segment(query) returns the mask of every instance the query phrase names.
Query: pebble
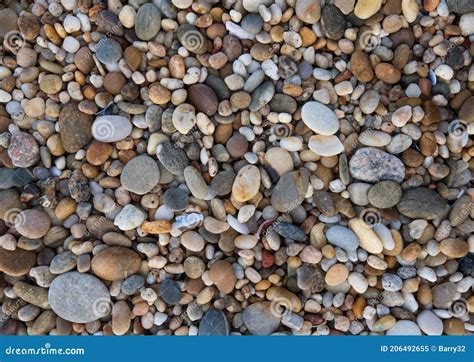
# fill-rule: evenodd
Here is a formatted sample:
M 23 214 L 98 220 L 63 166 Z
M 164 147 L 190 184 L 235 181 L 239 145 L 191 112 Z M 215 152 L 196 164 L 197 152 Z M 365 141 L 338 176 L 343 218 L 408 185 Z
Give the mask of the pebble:
M 27 168 L 34 165 L 38 162 L 40 158 L 40 154 L 39 147 L 34 137 L 27 133 L 23 132 L 14 132 L 10 139 L 10 144 L 8 148 L 8 154 L 14 166 L 23 168 Z
M 397 206 L 399 212 L 408 217 L 415 219 L 423 219 L 430 220 L 441 216 L 448 211 L 448 206 L 444 200 L 440 197 L 436 191 L 423 187 L 419 187 L 406 190 Z
M 92 117 L 79 111 L 76 104 L 70 103 L 63 108 L 59 114 L 59 131 L 61 138 L 61 143 L 65 151 L 70 153 L 74 153 L 89 143 L 92 138 L 91 123 L 92 125 Z
M 179 27 L 177 31 L 177 36 L 180 42 L 185 48 L 191 52 L 199 55 L 204 54 L 207 50 L 207 40 L 201 32 L 195 27 L 189 24 L 184 24 Z
M 253 91 L 251 97 L 251 102 L 249 106 L 249 111 L 255 112 L 259 110 L 271 101 L 275 92 L 275 87 L 272 82 L 266 81 Z
M 296 0 L 295 8 L 295 12 L 297 16 L 300 20 L 309 24 L 315 24 L 319 21 L 321 14 L 321 6 L 319 1 L 315 0 Z
M 231 264 L 226 261 L 222 260 L 214 263 L 211 267 L 209 271 L 209 280 L 213 282 L 222 294 L 227 294 L 231 293 L 235 286 L 237 280 L 235 274 L 234 270 Z
M 364 114 L 372 114 L 376 109 L 379 103 L 381 98 L 379 93 L 373 90 L 369 90 L 362 95 L 360 99 L 359 106 L 361 110 Z
M 295 225 L 284 222 L 280 222 L 276 221 L 272 226 L 273 230 L 282 237 L 287 238 L 298 241 L 302 241 L 306 239 L 306 236 L 303 230 Z
M 280 319 L 276 313 L 272 312 L 272 306 L 270 302 L 261 302 L 257 303 L 254 303 L 248 306 L 243 312 L 243 321 L 249 332 L 253 335 L 263 336 L 272 334 L 278 327 L 280 323 Z
M 115 281 L 124 279 L 138 272 L 141 264 L 141 258 L 136 252 L 128 248 L 118 246 L 114 246 L 103 249 L 94 256 L 91 261 L 91 268 L 95 275 L 96 275 L 102 279 L 109 281 Z
M 347 251 L 354 251 L 358 248 L 359 244 L 359 240 L 357 236 L 353 231 L 348 228 L 342 226 L 333 226 L 328 229 L 326 233 L 326 237 L 330 243 Z
M 213 89 L 208 86 L 204 84 L 196 84 L 189 87 L 187 95 L 189 103 L 195 107 L 198 112 L 202 112 L 210 116 L 214 115 L 217 111 L 218 105 L 218 99 L 216 94 Z
M 318 134 L 327 136 L 335 134 L 339 128 L 339 122 L 336 115 L 334 113 L 330 108 L 318 102 L 306 102 L 303 106 L 301 111 L 301 115 L 302 119 L 307 126 L 313 131 Z
M 120 230 L 132 230 L 142 225 L 146 218 L 145 213 L 134 205 L 128 204 L 117 214 L 115 218 L 114 223 Z
M 165 278 L 159 285 L 159 297 L 169 305 L 177 305 L 181 299 L 182 293 L 180 288 L 177 282 L 169 278 Z
M 234 180 L 232 187 L 232 195 L 236 200 L 240 202 L 244 202 L 249 200 L 256 195 L 259 190 L 260 184 L 260 173 L 259 169 L 255 166 L 251 165 L 247 165 L 240 169 L 237 175 Z
M 384 180 L 390 180 L 396 182 L 402 182 L 405 176 L 405 168 L 402 162 L 395 156 L 375 148 L 367 147 L 357 150 L 356 152 L 350 160 L 349 163 L 350 172 L 353 177 L 360 180 L 374 183 Z
M 111 301 L 108 289 L 100 280 L 92 275 L 75 272 L 70 272 L 57 276 L 52 282 L 48 291 L 48 299 L 52 309 L 57 315 L 67 321 L 75 323 L 90 323 L 106 316 L 111 313 Z
M 349 226 L 359 239 L 360 243 L 360 247 L 372 254 L 377 254 L 382 252 L 383 248 L 382 242 L 377 235 L 369 225 L 362 219 L 354 218 L 349 221 Z
M 16 217 L 14 223 L 15 228 L 21 235 L 31 239 L 35 239 L 43 237 L 48 231 L 50 229 L 51 221 L 47 214 L 43 211 L 39 209 L 28 209 L 20 212 Z
M 122 56 L 122 50 L 118 42 L 110 38 L 106 38 L 97 44 L 96 49 L 96 54 L 97 58 L 101 63 L 106 64 L 113 64 L 118 62 Z
M 393 327 L 388 330 L 387 329 L 386 335 L 393 336 L 391 335 L 409 336 L 418 335 L 422 335 L 421 331 L 417 324 L 409 320 L 398 320 Z
M 225 315 L 222 311 L 215 309 L 210 309 L 205 313 L 200 321 L 198 335 L 201 336 L 225 336 L 229 335 L 230 331 L 229 324 Z
M 417 315 L 417 323 L 420 329 L 426 334 L 431 336 L 436 335 L 442 335 L 444 329 L 442 320 L 435 315 L 432 311 L 428 310 L 424 310 Z
M 197 232 L 191 231 L 187 231 L 181 235 L 181 244 L 187 249 L 194 252 L 199 252 L 203 250 L 205 245 L 205 242 L 201 235 L 200 236 Z
M 125 189 L 139 195 L 143 195 L 149 192 L 157 185 L 160 178 L 160 171 L 157 162 L 149 156 L 139 156 L 129 161 L 123 168 L 120 178 L 120 182 Z
M 147 3 L 140 6 L 137 12 L 135 22 L 135 33 L 138 38 L 145 41 L 148 41 L 154 38 L 157 34 L 161 27 L 161 14 L 159 10 L 155 5 L 150 3 Z
M 357 3 L 354 8 L 354 13 L 358 18 L 363 19 L 367 19 L 376 14 L 380 9 L 382 4 L 382 0 L 357 0 Z
M 312 151 L 318 155 L 328 157 L 338 155 L 344 151 L 344 147 L 340 140 L 336 136 L 332 135 L 327 136 L 323 135 L 313 135 L 309 140 L 308 146 L 310 149 Z
M 332 266 L 331 266 L 327 272 L 325 278 L 325 282 L 330 286 L 334 286 L 339 285 L 347 280 L 349 273 L 346 266 L 342 264 L 336 264 Z
M 12 277 L 21 276 L 26 274 L 35 266 L 36 262 L 36 252 L 24 250 L 17 248 L 14 250 L 6 250 L 0 247 L 0 271 Z
M 390 208 L 397 205 L 402 197 L 402 190 L 399 184 L 393 181 L 387 181 L 382 181 L 377 183 L 369 189 L 367 196 L 370 203 L 375 207 L 383 209 Z
M 271 204 L 277 211 L 284 212 L 288 212 L 294 209 L 302 203 L 305 197 L 309 184 L 310 175 L 306 170 L 302 169 L 302 170 L 287 173 L 280 177 L 272 193 L 271 200 Z
M 166 170 L 167 170 L 174 175 L 182 175 L 185 169 L 188 165 L 189 161 L 182 149 L 178 148 L 170 142 L 164 142 L 159 144 L 156 150 L 156 154 L 159 160 Z
M 189 203 L 189 198 L 186 192 L 179 188 L 170 188 L 165 191 L 163 196 L 164 204 L 169 208 L 174 211 L 180 211 L 185 210 Z

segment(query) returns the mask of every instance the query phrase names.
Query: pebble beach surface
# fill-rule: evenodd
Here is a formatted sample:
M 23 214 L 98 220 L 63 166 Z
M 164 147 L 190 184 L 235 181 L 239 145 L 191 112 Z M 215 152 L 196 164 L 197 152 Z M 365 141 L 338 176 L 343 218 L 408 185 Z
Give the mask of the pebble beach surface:
M 471 184 L 474 167 L 474 2 L 470 0 L 120 0 L 3 0 L 0 11 L 0 335 L 472 335 L 474 331 L 474 189 Z

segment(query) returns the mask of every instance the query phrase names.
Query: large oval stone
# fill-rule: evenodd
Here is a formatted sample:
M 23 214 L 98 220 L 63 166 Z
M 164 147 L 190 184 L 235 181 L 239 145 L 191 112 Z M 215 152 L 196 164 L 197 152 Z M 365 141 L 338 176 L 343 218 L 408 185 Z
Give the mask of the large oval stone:
M 336 133 L 339 128 L 339 121 L 336 115 L 330 108 L 323 104 L 318 102 L 306 102 L 303 106 L 301 110 L 301 117 L 304 123 L 313 131 L 318 134 L 325 135 L 332 135 Z
M 150 3 L 142 4 L 137 13 L 135 25 L 135 32 L 138 38 L 146 41 L 150 40 L 156 36 L 161 27 L 161 14 L 158 8 L 154 4 Z
M 109 293 L 107 287 L 97 278 L 91 275 L 77 272 L 70 272 L 57 276 L 53 281 L 49 289 L 48 299 L 52 309 L 57 315 L 65 320 L 76 323 L 88 323 L 97 320 L 106 316 L 111 312 L 111 302 Z
M 217 111 L 218 103 L 218 99 L 216 94 L 213 89 L 203 84 L 196 84 L 189 87 L 188 92 L 188 99 L 189 103 L 195 107 L 198 112 L 202 112 L 210 116 L 214 115 Z

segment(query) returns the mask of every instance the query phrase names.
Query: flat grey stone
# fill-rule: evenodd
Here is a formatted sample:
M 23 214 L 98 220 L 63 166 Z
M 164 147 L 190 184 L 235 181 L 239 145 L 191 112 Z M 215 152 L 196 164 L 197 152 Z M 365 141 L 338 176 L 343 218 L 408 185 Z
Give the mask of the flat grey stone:
M 49 289 L 48 299 L 52 309 L 58 316 L 68 321 L 76 323 L 88 323 L 97 320 L 106 316 L 111 312 L 111 302 L 109 292 L 106 286 L 97 278 L 89 274 L 82 274 L 78 272 L 68 272 L 68 273 L 60 275 L 53 280 Z

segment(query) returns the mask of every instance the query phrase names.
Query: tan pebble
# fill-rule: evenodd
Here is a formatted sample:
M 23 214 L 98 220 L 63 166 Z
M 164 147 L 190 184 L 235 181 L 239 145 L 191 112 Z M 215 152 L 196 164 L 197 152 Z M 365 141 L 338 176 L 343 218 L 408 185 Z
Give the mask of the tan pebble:
M 333 286 L 338 285 L 346 281 L 349 274 L 348 270 L 346 266 L 342 264 L 336 264 L 332 266 L 331 266 L 327 272 L 325 277 L 325 281 L 327 285 Z
M 379 63 L 375 68 L 375 73 L 377 77 L 378 78 L 386 83 L 391 84 L 393 84 L 398 83 L 401 77 L 401 73 L 399 69 L 398 69 L 393 65 L 389 63 Z
M 216 285 L 220 292 L 227 294 L 231 293 L 234 288 L 235 284 L 237 280 L 235 276 L 234 271 L 231 264 L 227 261 L 221 260 L 213 264 L 209 271 L 209 279 Z
M 447 256 L 451 258 L 461 258 L 469 253 L 469 249 L 468 245 L 464 240 L 458 239 L 449 238 L 442 241 L 439 245 L 440 251 Z
M 354 232 L 357 236 L 360 241 L 360 247 L 372 254 L 377 254 L 383 252 L 383 243 L 377 235 L 369 225 L 363 220 L 359 218 L 354 218 L 349 221 L 349 226 Z
M 187 231 L 181 235 L 181 244 L 187 249 L 195 252 L 199 252 L 203 250 L 205 245 L 205 242 L 201 235 L 194 231 Z
M 251 165 L 247 165 L 240 169 L 234 181 L 232 188 L 232 195 L 236 200 L 240 202 L 244 202 L 249 200 L 256 195 L 260 187 L 260 173 L 259 169 L 255 166 Z
M 169 221 L 161 220 L 163 221 L 153 221 L 149 222 L 145 221 L 141 226 L 141 229 L 145 232 L 149 234 L 162 234 L 169 233 L 171 229 L 171 225 Z
M 113 305 L 112 312 L 112 330 L 115 335 L 123 335 L 127 333 L 130 327 L 131 323 L 131 313 L 128 305 L 126 301 L 119 301 Z
M 382 332 L 387 330 L 391 328 L 395 325 L 396 321 L 395 317 L 394 317 L 390 315 L 386 315 L 377 320 L 372 326 L 372 330 L 376 331 L 377 332 Z
M 200 305 L 204 305 L 210 302 L 212 299 L 215 293 L 215 289 L 211 286 L 209 286 L 204 288 L 197 294 L 196 298 L 196 302 Z
M 61 200 L 56 207 L 55 212 L 56 217 L 61 220 L 64 220 L 75 212 L 77 204 L 75 200 L 69 197 L 68 197 Z

